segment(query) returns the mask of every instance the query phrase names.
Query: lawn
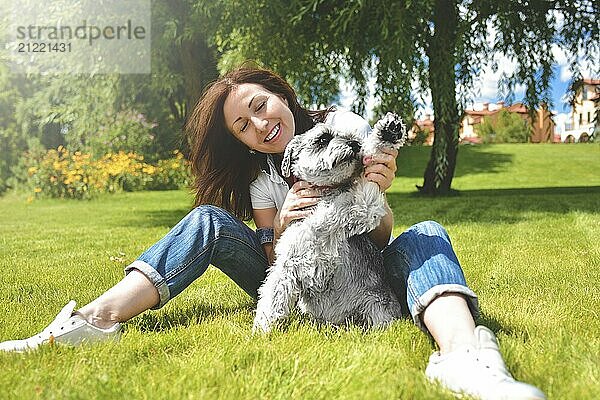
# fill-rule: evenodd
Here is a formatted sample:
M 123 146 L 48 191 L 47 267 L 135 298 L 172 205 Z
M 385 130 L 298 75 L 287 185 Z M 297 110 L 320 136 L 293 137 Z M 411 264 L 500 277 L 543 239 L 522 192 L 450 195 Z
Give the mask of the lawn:
M 387 196 L 395 214 L 396 235 L 414 223 L 434 218 L 448 229 L 470 285 L 480 297 L 482 316 L 480 321 L 496 331 L 506 363 L 517 378 L 538 385 L 552 399 L 600 399 L 600 145 L 572 145 L 494 145 L 461 147 L 454 185 L 459 196 L 432 199 L 415 196 L 430 149 L 417 147 L 401 149 L 397 178 Z M 408 320 L 399 320 L 387 329 L 365 332 L 355 327 L 339 328 L 316 326 L 299 316 L 293 316 L 287 326 L 267 337 L 251 336 L 254 302 L 219 271 L 211 268 L 203 277 L 161 310 L 147 312 L 127 323 L 121 342 L 81 348 L 47 348 L 28 354 L 0 354 L 0 399 L 26 398 L 63 399 L 151 398 L 270 399 L 453 399 L 451 395 L 427 383 L 423 372 L 434 345 Z M 0 198 L 0 340 L 29 336 L 44 327 L 71 298 L 84 305 L 120 279 L 123 267 L 170 229 L 189 209 L 192 198 L 186 191 L 125 193 L 87 201 L 42 200 L 27 204 L 26 195 L 10 194 Z

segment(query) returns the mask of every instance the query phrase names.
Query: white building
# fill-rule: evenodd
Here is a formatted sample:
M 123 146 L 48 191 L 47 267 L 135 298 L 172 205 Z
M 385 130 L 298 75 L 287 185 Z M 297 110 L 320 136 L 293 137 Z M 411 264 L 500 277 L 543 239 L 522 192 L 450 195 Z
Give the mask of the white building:
M 560 130 L 560 138 L 561 142 L 586 142 L 594 133 L 595 120 L 598 112 L 598 99 L 600 96 L 600 79 L 584 79 L 576 84 L 577 86 L 574 106 L 569 114 L 569 121 L 565 123 L 564 129 Z M 600 131 L 595 133 L 600 136 Z

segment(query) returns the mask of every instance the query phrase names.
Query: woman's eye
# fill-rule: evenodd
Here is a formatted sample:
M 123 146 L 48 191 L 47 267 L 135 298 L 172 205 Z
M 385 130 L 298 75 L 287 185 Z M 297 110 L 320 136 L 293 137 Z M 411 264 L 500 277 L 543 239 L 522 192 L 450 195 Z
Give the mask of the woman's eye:
M 248 122 L 244 123 L 240 130 L 240 132 L 244 132 L 247 128 L 248 126 Z
M 257 108 L 256 110 L 257 112 L 261 110 L 266 104 L 267 101 L 266 100 L 262 102 L 261 102 Z

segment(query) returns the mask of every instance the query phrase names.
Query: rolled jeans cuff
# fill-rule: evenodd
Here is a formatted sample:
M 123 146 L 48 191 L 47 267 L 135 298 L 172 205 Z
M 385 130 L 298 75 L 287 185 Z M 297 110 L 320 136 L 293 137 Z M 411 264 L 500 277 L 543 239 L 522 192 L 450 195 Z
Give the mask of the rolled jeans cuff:
M 156 288 L 159 294 L 159 303 L 150 309 L 156 310 L 164 306 L 170 299 L 170 291 L 167 284 L 166 280 L 157 272 L 157 270 L 147 263 L 141 260 L 137 260 L 132 263 L 126 267 L 124 271 L 126 275 L 134 269 L 138 270 L 140 272 L 147 277 Z
M 414 322 L 420 329 L 429 334 L 427 327 L 424 324 L 421 317 L 425 309 L 438 297 L 444 294 L 448 293 L 464 295 L 471 313 L 474 319 L 479 316 L 479 310 L 478 297 L 472 290 L 465 286 L 460 284 L 441 284 L 433 287 L 420 296 L 413 305 L 410 311 Z

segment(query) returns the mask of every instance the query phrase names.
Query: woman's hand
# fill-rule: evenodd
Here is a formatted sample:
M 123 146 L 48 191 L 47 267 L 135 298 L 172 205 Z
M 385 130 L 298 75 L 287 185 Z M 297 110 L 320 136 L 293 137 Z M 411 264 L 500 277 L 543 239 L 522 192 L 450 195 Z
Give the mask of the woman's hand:
M 290 189 L 287 194 L 281 209 L 275 216 L 274 223 L 275 236 L 279 237 L 287 227 L 291 221 L 305 218 L 313 213 L 314 209 L 306 208 L 317 204 L 321 197 L 321 192 L 315 187 L 304 181 L 297 181 Z
M 391 148 L 382 148 L 379 152 L 372 156 L 364 157 L 363 162 L 365 169 L 365 176 L 367 180 L 378 184 L 380 191 L 384 192 L 391 187 L 397 169 L 396 162 L 396 158 L 398 155 L 398 150 Z

